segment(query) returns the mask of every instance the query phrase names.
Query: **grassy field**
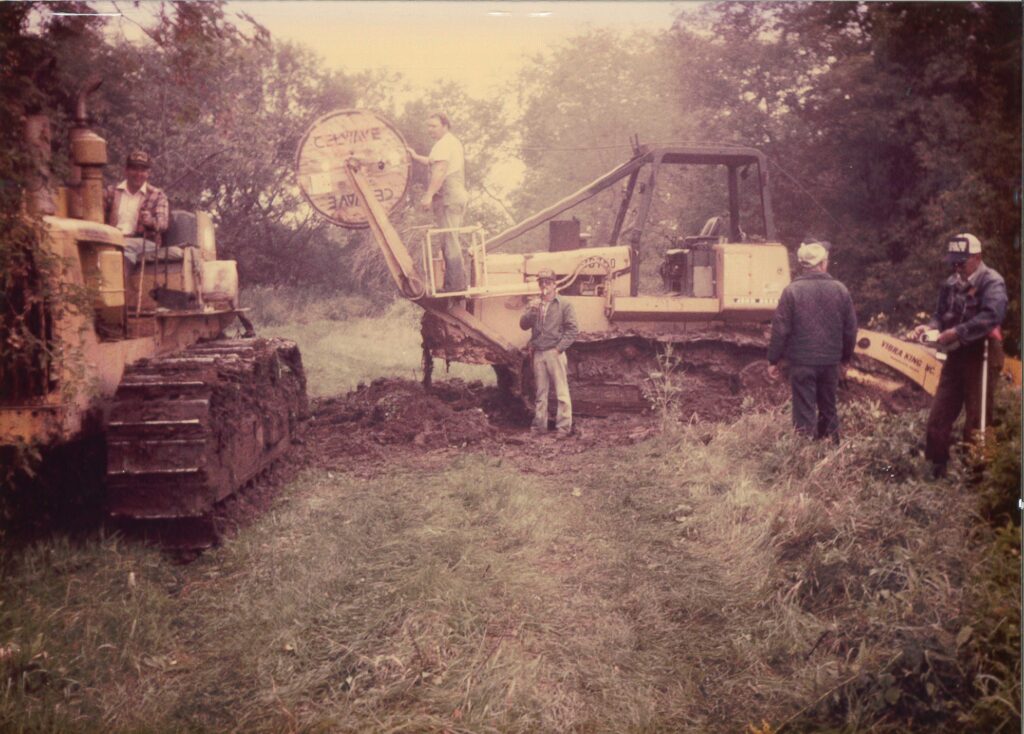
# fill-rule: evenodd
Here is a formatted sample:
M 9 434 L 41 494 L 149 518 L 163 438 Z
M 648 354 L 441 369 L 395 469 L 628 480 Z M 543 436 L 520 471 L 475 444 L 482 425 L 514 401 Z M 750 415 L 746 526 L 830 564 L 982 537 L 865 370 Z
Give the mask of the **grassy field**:
M 871 403 L 844 407 L 845 437 L 841 448 L 798 440 L 781 413 L 750 414 L 733 425 L 677 424 L 640 443 L 563 456 L 550 444 L 396 454 L 385 470 L 370 477 L 310 465 L 281 488 L 271 510 L 235 537 L 187 566 L 101 530 L 80 542 L 58 537 L 4 555 L 0 588 L 0 732 L 698 732 L 1017 731 L 1020 725 L 1019 528 L 994 517 L 1014 497 L 1019 469 L 1019 411 L 1006 413 L 986 479 L 973 487 L 959 468 L 944 482 L 929 482 L 918 450 L 923 415 L 887 415 Z M 273 326 L 301 343 L 315 393 L 328 393 L 409 365 L 373 335 L 393 335 L 418 360 L 418 343 L 394 327 L 415 317 L 400 307 L 379 318 Z M 378 360 L 352 357 L 365 348 Z
M 297 342 L 303 355 L 311 396 L 343 394 L 378 377 L 398 377 L 419 381 L 422 377 L 422 350 L 419 330 L 420 310 L 408 301 L 398 300 L 383 310 L 358 297 L 320 298 L 306 301 L 293 292 L 278 293 L 264 290 L 249 292 L 244 302 L 253 306 L 253 319 L 260 335 L 287 337 Z M 457 378 L 482 381 L 490 385 L 496 380 L 490 367 L 452 363 L 447 374 L 442 361 L 435 365 L 435 379 Z

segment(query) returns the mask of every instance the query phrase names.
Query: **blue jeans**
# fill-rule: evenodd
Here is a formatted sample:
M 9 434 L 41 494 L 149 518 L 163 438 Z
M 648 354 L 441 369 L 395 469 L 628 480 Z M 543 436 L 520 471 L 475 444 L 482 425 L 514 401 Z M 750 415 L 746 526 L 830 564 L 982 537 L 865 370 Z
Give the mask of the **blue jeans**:
M 790 377 L 792 392 L 794 426 L 798 432 L 817 439 L 828 437 L 837 443 L 839 439 L 839 421 L 836 409 L 839 368 L 838 364 L 822 365 L 804 365 L 790 364 Z
M 460 239 L 458 233 L 448 232 L 443 235 L 444 243 L 442 251 L 445 263 L 445 271 L 442 291 L 447 292 L 460 292 L 466 290 L 467 283 Z M 440 228 L 457 228 L 462 226 L 465 209 L 465 204 L 445 204 L 441 197 L 435 196 L 432 201 L 432 205 L 436 226 Z
M 140 237 L 129 237 L 124 237 L 125 245 L 123 252 L 124 257 L 133 265 L 137 265 L 140 261 L 143 255 L 155 254 L 157 250 L 157 244 L 151 240 Z

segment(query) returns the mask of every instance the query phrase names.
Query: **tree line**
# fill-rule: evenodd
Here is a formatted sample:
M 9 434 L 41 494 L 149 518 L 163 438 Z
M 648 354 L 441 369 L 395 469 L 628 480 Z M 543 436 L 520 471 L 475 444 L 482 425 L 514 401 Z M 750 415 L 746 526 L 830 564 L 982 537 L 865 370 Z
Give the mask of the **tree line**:
M 719 3 L 681 12 L 669 32 L 624 37 L 597 31 L 571 39 L 523 74 L 519 89 L 524 102 L 522 153 L 528 172 L 518 203 L 531 210 L 553 200 L 557 182 L 574 173 L 582 183 L 609 168 L 609 150 L 635 134 L 646 141 L 731 143 L 757 147 L 768 155 L 779 239 L 792 248 L 808 235 L 833 242 L 832 272 L 851 287 L 862 322 L 896 330 L 933 308 L 946 237 L 965 230 L 976 234 L 986 245 L 985 259 L 1006 277 L 1011 300 L 1006 327 L 1008 348 L 1019 354 L 1020 304 L 1021 15 L 1017 6 L 993 3 L 781 3 Z M 574 149 L 583 139 L 596 150 L 589 154 Z
M 290 284 L 393 295 L 383 265 L 364 233 L 341 230 L 317 220 L 298 194 L 293 172 L 296 144 L 313 119 L 340 107 L 370 107 L 390 118 L 418 151 L 430 148 L 422 121 L 431 110 L 446 109 L 466 147 L 472 201 L 467 221 L 480 221 L 490 233 L 539 210 L 628 158 L 632 135 L 647 143 L 710 142 L 754 146 L 768 154 L 779 240 L 792 247 L 808 234 L 834 242 L 833 271 L 853 291 L 861 321 L 896 329 L 932 308 L 946 236 L 970 230 L 986 243 L 986 260 L 1006 276 L 1011 297 L 1007 347 L 1020 353 L 1020 8 L 1002 3 L 723 3 L 683 8 L 672 27 L 660 32 L 584 31 L 530 61 L 508 86 L 477 98 L 452 82 L 410 92 L 400 75 L 384 70 L 354 75 L 325 68 L 309 49 L 276 39 L 254 19 L 222 2 L 161 4 L 133 42 L 101 16 L 58 15 L 56 11 L 91 9 L 88 3 L 7 3 L 0 8 L 2 127 L 0 214 L 10 222 L 20 208 L 19 186 L 28 176 L 18 121 L 27 113 L 47 112 L 54 121 L 54 149 L 60 166 L 73 96 L 88 73 L 105 79 L 89 102 L 96 129 L 107 139 L 116 165 L 132 147 L 146 148 L 155 158 L 154 182 L 165 187 L 175 207 L 212 212 L 223 256 L 236 258 L 245 283 Z M 508 156 L 525 163 L 523 182 L 500 202 L 487 187 L 488 175 Z M 428 216 L 408 205 L 395 224 L 409 242 Z M 417 166 L 411 198 L 426 184 L 425 173 Z

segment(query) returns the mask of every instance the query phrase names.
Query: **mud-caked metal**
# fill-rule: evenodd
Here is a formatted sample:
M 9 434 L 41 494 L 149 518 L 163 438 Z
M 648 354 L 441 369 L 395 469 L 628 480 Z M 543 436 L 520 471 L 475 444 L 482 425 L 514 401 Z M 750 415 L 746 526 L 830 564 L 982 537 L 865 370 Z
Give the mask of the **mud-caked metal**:
M 335 200 L 360 203 L 362 213 L 349 224 L 334 215 L 326 217 L 344 226 L 370 226 L 399 290 L 424 308 L 423 341 L 428 355 L 449 360 L 496 365 L 502 385 L 527 397 L 532 389 L 523 356 L 528 335 L 519 328 L 519 318 L 531 297 L 538 295 L 537 273 L 546 268 L 557 274 L 559 297 L 571 302 L 579 319 L 581 338 L 568 352 L 571 390 L 581 414 L 648 407 L 649 375 L 662 369 L 659 361 L 670 345 L 678 345 L 676 360 L 720 381 L 728 392 L 741 383 L 744 366 L 762 359 L 766 341 L 764 328 L 791 276 L 787 249 L 776 241 L 764 155 L 754 149 L 715 147 L 636 147 L 631 159 L 560 201 L 489 239 L 479 235 L 480 227 L 464 227 L 459 231 L 468 242 L 469 284 L 464 292 L 438 293 L 436 268 L 442 260 L 433 243 L 443 241 L 442 230 L 428 229 L 419 270 L 388 219 L 392 201 L 383 201 L 374 179 L 402 180 L 408 165 L 398 141 L 389 142 L 394 126 L 371 113 L 346 111 L 345 119 L 360 119 L 361 126 L 329 139 L 338 161 L 325 163 L 323 149 L 312 157 L 307 153 L 330 114 L 309 129 L 299 154 L 298 176 L 316 189 L 318 171 L 338 171 Z M 671 182 L 675 171 L 697 167 L 718 178 L 724 201 L 708 203 L 707 224 L 691 237 L 681 235 L 669 241 L 648 231 L 662 183 Z M 522 247 L 523 240 L 574 207 L 614 187 L 622 190 L 609 233 L 600 241 L 576 236 L 582 247 L 566 249 L 564 239 Z M 640 288 L 641 260 L 655 252 L 674 263 L 675 290 L 646 294 Z M 515 238 L 520 244 L 516 253 L 496 251 Z M 328 185 L 325 174 L 319 190 Z
M 141 521 L 157 518 L 166 526 L 182 519 L 192 540 L 176 544 L 173 526 L 163 536 L 177 545 L 208 545 L 216 539 L 213 533 L 194 534 L 195 523 L 209 525 L 216 505 L 284 452 L 297 418 L 305 409 L 305 380 L 297 347 L 286 340 L 225 339 L 225 330 L 240 320 L 247 324 L 239 305 L 236 262 L 218 259 L 212 222 L 206 213 L 173 212 L 167 239 L 144 246 L 135 264 L 124 257 L 125 237 L 117 228 L 104 223 L 102 168 L 107 159 L 106 142 L 87 127 L 86 95 L 100 85 L 92 79 L 79 94 L 71 137 L 73 179 L 68 186 L 52 187 L 48 164 L 49 126 L 45 118 L 32 118 L 26 128 L 29 148 L 38 152 L 37 181 L 26 202 L 27 211 L 42 218 L 43 230 L 37 266 L 11 281 L 0 311 L 0 331 L 14 348 L 0 351 L 0 451 L 13 452 L 31 445 L 47 456 L 54 450 L 103 434 L 107 441 L 106 476 L 113 515 Z M 76 308 L 45 295 L 77 290 L 90 301 L 89 308 Z M 102 482 L 103 461 L 93 468 Z M 43 260 L 60 266 L 42 268 Z

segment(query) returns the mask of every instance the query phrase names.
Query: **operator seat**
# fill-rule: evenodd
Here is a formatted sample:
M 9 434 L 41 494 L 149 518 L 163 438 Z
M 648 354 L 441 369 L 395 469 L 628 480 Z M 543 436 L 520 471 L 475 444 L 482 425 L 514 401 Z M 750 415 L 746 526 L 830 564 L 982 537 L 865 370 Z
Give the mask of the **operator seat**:
M 712 246 L 720 242 L 725 220 L 720 216 L 714 216 L 708 219 L 698 235 L 683 237 L 681 241 L 676 238 L 672 247 L 666 250 L 664 259 L 659 268 L 659 272 L 666 288 L 670 292 L 688 296 L 713 296 L 713 275 L 714 259 Z
M 184 260 L 184 248 L 196 246 L 198 241 L 196 219 L 195 215 L 190 212 L 179 210 L 171 210 L 169 218 L 169 225 L 167 231 L 155 241 L 149 238 L 134 237 L 126 239 L 125 258 L 136 269 L 144 257 L 147 264 L 171 262 L 180 262 Z
M 711 216 L 705 223 L 702 229 L 698 235 L 685 237 L 683 241 L 683 247 L 707 244 L 715 244 L 719 242 L 719 239 L 724 229 L 724 219 L 720 216 Z
M 144 250 L 136 251 L 137 258 L 126 274 L 130 281 L 129 290 L 134 293 L 135 312 L 163 307 L 173 310 L 192 310 L 200 302 L 199 295 L 202 288 L 202 259 L 199 228 L 196 213 L 180 210 L 171 210 L 169 220 L 169 227 L 159 239 L 159 245 L 149 240 L 144 240 Z

